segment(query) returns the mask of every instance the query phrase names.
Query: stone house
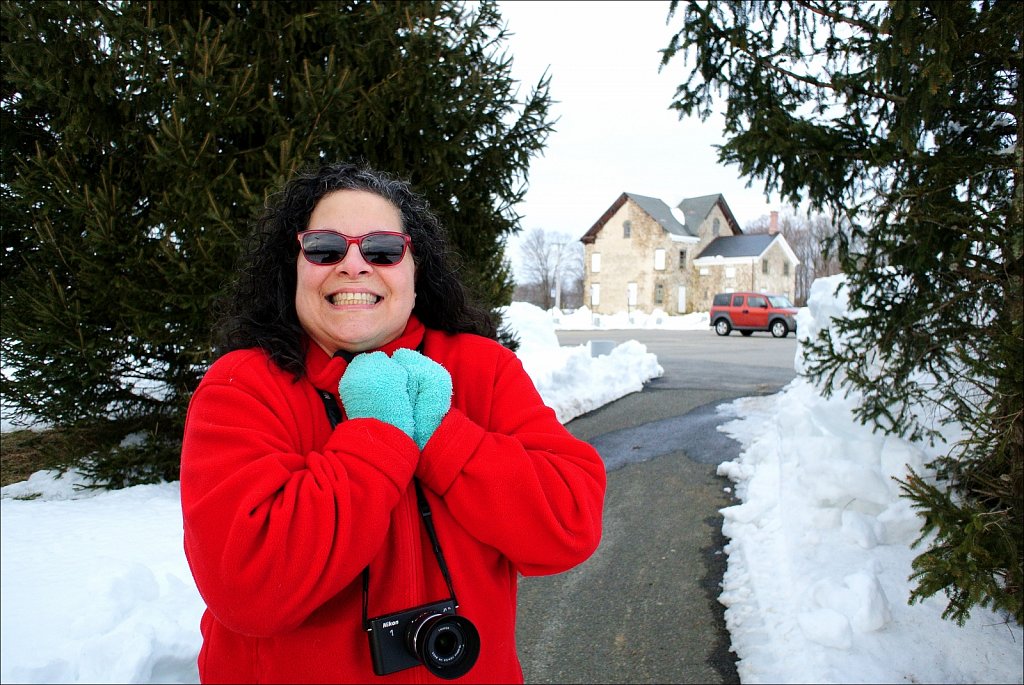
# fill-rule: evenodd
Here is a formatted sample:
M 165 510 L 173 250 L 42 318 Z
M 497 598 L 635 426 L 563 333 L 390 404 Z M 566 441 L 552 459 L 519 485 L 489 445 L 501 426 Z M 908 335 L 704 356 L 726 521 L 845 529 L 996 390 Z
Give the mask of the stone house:
M 709 310 L 715 293 L 748 290 L 786 295 L 792 300 L 795 294 L 797 257 L 782 234 L 777 231 L 777 212 L 772 214 L 773 231 L 768 234 L 744 235 L 721 193 L 684 199 L 674 208 L 660 199 L 623 192 L 581 239 L 584 244 L 584 303 L 595 314 L 640 311 L 651 314 L 657 308 L 671 315 Z

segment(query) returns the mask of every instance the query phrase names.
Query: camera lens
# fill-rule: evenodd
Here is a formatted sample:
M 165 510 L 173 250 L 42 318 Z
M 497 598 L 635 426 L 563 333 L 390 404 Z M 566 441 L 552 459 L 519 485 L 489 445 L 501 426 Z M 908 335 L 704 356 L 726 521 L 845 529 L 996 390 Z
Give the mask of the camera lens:
M 457 657 L 464 644 L 464 639 L 462 635 L 455 634 L 455 630 L 436 631 L 433 637 L 433 644 L 428 644 L 428 653 L 434 658 L 438 660 L 447 662 Z
M 407 632 L 407 647 L 435 676 L 448 679 L 458 678 L 467 673 L 474 664 L 479 654 L 479 635 L 474 625 L 466 618 L 453 615 L 427 612 L 413 620 L 409 625 Z

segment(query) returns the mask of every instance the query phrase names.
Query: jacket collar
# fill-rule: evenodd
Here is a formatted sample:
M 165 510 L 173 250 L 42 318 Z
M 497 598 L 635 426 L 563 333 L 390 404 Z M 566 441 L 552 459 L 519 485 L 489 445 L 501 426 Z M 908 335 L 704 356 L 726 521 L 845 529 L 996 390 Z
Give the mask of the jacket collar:
M 341 354 L 331 357 L 318 345 L 307 339 L 306 368 L 307 376 L 314 387 L 335 393 L 340 379 L 346 368 L 349 360 Z M 415 349 L 420 346 L 424 338 L 425 328 L 415 315 L 411 315 L 402 334 L 397 338 L 373 351 L 382 351 L 389 355 L 400 348 Z

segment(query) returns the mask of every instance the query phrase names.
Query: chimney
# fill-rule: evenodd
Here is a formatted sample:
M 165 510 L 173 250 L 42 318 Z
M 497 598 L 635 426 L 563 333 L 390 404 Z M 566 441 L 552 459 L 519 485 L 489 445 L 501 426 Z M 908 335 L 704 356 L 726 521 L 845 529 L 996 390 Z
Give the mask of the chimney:
M 779 233 L 779 227 L 778 216 L 779 212 L 776 210 L 770 211 L 770 217 L 769 234 L 772 235 Z

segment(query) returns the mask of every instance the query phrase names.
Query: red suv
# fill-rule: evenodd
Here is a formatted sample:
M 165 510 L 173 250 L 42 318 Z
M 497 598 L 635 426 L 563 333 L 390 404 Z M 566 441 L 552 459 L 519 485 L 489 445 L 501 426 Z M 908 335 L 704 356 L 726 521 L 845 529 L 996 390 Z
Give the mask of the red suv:
M 783 338 L 791 331 L 795 332 L 797 327 L 795 317 L 797 309 L 786 296 L 751 292 L 716 293 L 710 313 L 710 325 L 719 336 L 726 336 L 734 329 L 740 331 L 742 335 L 749 336 L 755 331 L 770 331 L 774 337 Z

